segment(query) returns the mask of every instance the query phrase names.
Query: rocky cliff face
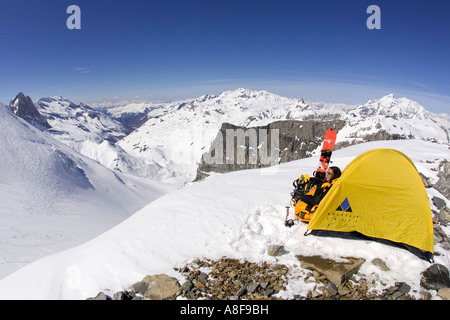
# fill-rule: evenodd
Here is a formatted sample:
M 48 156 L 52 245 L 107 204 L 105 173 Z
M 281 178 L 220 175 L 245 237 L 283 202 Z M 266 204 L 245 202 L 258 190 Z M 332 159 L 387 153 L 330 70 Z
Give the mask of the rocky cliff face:
M 332 128 L 338 131 L 343 128 L 346 123 L 342 120 L 316 121 L 311 120 L 305 121 L 288 120 L 284 121 L 276 121 L 264 126 L 252 127 L 248 128 L 234 125 L 227 123 L 223 123 L 208 152 L 203 155 L 202 160 L 198 168 L 196 180 L 200 180 L 212 172 L 222 173 L 239 170 L 267 167 L 272 165 L 300 159 L 307 157 L 322 144 L 323 137 L 327 129 Z
M 12 112 L 19 117 L 23 119 L 32 125 L 43 131 L 52 127 L 48 123 L 46 119 L 41 115 L 37 109 L 29 96 L 25 96 L 21 91 L 10 103 L 9 106 Z
M 327 129 L 332 128 L 338 132 L 345 127 L 349 125 L 349 121 L 340 119 L 319 121 L 309 120 L 302 121 L 292 120 L 275 121 L 267 125 L 249 128 L 228 123 L 223 123 L 215 139 L 210 146 L 209 151 L 202 156 L 202 160 L 198 167 L 196 181 L 200 180 L 208 176 L 211 172 L 224 173 L 233 171 L 266 167 L 276 164 L 283 163 L 308 157 L 322 144 L 324 135 Z M 412 139 L 412 135 L 389 133 L 380 126 L 374 125 L 369 132 L 362 130 L 356 135 L 346 135 L 344 141 L 336 141 L 335 150 L 359 143 L 370 141 Z M 276 145 L 272 145 L 274 141 L 274 134 L 278 137 Z M 267 148 L 265 145 L 267 140 Z

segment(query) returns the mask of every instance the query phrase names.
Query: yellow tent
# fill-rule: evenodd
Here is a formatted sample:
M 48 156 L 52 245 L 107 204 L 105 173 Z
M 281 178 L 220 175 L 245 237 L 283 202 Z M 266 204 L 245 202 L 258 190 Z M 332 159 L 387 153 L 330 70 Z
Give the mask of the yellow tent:
M 339 179 L 322 200 L 308 227 L 312 234 L 323 236 L 334 236 L 348 238 L 367 238 L 400 245 L 426 260 L 432 260 L 433 254 L 433 228 L 431 210 L 426 191 L 416 168 L 410 159 L 401 152 L 391 149 L 374 149 L 358 156 L 346 167 Z

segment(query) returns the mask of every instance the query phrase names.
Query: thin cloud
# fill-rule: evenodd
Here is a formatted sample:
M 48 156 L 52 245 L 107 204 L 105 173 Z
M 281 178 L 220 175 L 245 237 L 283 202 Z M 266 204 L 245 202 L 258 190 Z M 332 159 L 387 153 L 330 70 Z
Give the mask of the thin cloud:
M 91 72 L 88 68 L 82 67 L 76 67 L 72 69 L 74 70 L 72 71 L 74 71 L 79 74 L 86 74 Z

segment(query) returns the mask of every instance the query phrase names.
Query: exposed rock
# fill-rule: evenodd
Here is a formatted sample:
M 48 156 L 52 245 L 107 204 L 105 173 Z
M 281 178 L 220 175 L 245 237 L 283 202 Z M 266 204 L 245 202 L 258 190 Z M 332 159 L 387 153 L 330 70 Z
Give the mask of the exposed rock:
M 439 288 L 437 295 L 443 299 L 444 300 L 450 300 L 450 288 L 441 288 L 440 290 Z
M 193 284 L 191 280 L 188 280 L 186 281 L 182 284 L 180 288 L 180 292 L 185 294 L 190 291 L 193 287 Z
M 307 120 L 309 121 L 286 120 L 284 121 L 276 121 L 264 126 L 247 128 L 233 125 L 228 123 L 223 123 L 219 131 L 208 152 L 202 156 L 202 161 L 198 168 L 196 180 L 200 180 L 207 176 L 211 172 L 217 172 L 222 173 L 239 170 L 266 167 L 270 166 L 274 164 L 283 163 L 308 157 L 322 142 L 322 139 L 327 129 L 332 128 L 339 130 L 346 124 L 341 120 L 319 121 Z M 271 154 L 272 142 L 272 130 L 278 130 L 279 146 L 279 158 L 272 160 L 273 155 Z M 241 132 L 243 137 L 247 137 L 240 142 L 236 141 L 237 139 L 229 135 L 227 141 L 227 131 L 236 133 Z M 261 131 L 267 138 L 267 143 L 263 143 L 260 135 Z M 231 153 L 227 155 L 228 147 Z M 231 157 L 235 161 L 228 161 Z M 264 152 L 261 146 L 267 149 Z M 270 163 L 267 158 L 271 158 Z M 253 137 L 250 141 L 249 137 Z M 249 144 L 252 140 L 253 144 Z M 264 161 L 262 157 L 266 157 Z
M 424 175 L 421 173 L 419 173 L 420 176 L 423 183 L 426 189 L 427 188 L 431 188 L 433 186 L 429 178 Z
M 201 272 L 198 277 L 198 279 L 202 284 L 206 284 L 208 278 L 208 274 L 207 274 L 203 272 Z
M 290 120 L 275 121 L 265 126 L 253 127 L 238 126 L 228 123 L 223 123 L 208 151 L 204 154 L 198 167 L 196 181 L 202 180 L 212 172 L 224 173 L 239 170 L 267 167 L 275 164 L 288 162 L 309 157 L 312 153 L 322 142 L 322 138 L 327 129 L 332 128 L 339 132 L 348 123 L 338 116 L 319 120 L 318 119 Z M 392 134 L 377 126 L 378 131 L 366 135 L 361 134 L 353 140 L 337 141 L 335 150 L 357 143 L 379 140 L 388 140 L 411 139 L 411 135 Z M 272 130 L 278 130 L 279 152 L 277 160 L 271 152 Z M 232 135 L 227 141 L 227 131 L 236 133 L 240 132 L 243 138 L 239 143 Z M 422 179 L 426 187 L 432 186 L 428 178 L 422 175 Z M 261 131 L 266 138 L 267 136 L 267 141 L 262 141 L 260 135 Z M 266 158 L 271 158 L 270 162 Z
M 373 258 L 375 259 L 371 260 L 371 263 L 378 267 L 378 268 L 383 271 L 387 271 L 391 270 L 389 268 L 383 260 L 379 258 Z
M 435 185 L 434 184 L 434 188 L 440 192 L 445 197 L 450 200 L 450 162 L 445 161 L 441 162 L 439 166 L 439 171 L 438 175 L 439 179 Z
M 46 120 L 39 112 L 29 96 L 25 96 L 21 91 L 10 103 L 9 106 L 12 112 L 19 117 L 23 119 L 40 130 L 43 131 L 51 127 Z
M 329 282 L 326 287 L 326 289 L 328 292 L 330 296 L 336 296 L 338 293 L 338 289 L 334 283 L 333 282 Z
M 175 298 L 178 292 L 179 292 L 180 286 L 177 279 L 168 276 L 163 274 L 153 276 L 147 275 L 142 281 L 138 282 L 131 286 L 131 289 L 133 292 L 142 294 L 145 298 L 153 300 L 159 300 L 170 299 Z
M 270 299 L 273 294 L 285 289 L 285 285 L 288 281 L 284 278 L 290 269 L 283 265 L 263 263 L 256 263 L 234 259 L 223 258 L 218 261 L 208 260 L 201 261 L 197 260 L 179 270 L 187 279 L 195 285 L 187 292 L 181 292 L 181 296 L 191 299 L 217 299 L 224 300 L 228 299 L 232 300 L 245 299 L 249 300 L 262 299 Z M 200 272 L 199 268 L 211 270 L 205 277 L 206 271 Z M 200 277 L 207 281 L 201 283 Z
M 284 265 L 265 262 L 258 263 L 227 258 L 223 258 L 219 260 L 201 260 L 197 259 L 181 268 L 175 269 L 187 278 L 183 285 L 178 287 L 177 292 L 169 298 L 181 297 L 191 300 L 201 299 L 236 300 L 267 300 L 279 299 L 276 294 L 286 289 L 288 282 L 292 280 L 293 273 L 298 280 L 298 266 L 294 265 L 290 268 Z M 411 286 L 404 282 L 397 282 L 393 285 L 380 291 L 380 287 L 386 286 L 374 273 L 367 278 L 359 272 L 355 273 L 349 265 L 357 265 L 353 268 L 359 268 L 360 258 L 345 258 L 348 260 L 357 262 L 348 262 L 346 267 L 349 271 L 343 278 L 347 279 L 338 286 L 327 277 L 334 278 L 316 270 L 312 271 L 305 270 L 301 276 L 305 283 L 314 283 L 313 288 L 304 295 L 294 295 L 292 299 L 299 300 L 311 299 L 318 300 L 412 300 L 416 298 L 410 295 Z M 156 286 L 152 286 L 153 279 L 160 278 L 163 282 L 178 283 L 175 279 L 165 275 L 147 276 L 141 281 L 130 287 L 130 291 L 121 291 L 114 294 L 113 300 L 127 300 L 154 299 L 142 292 L 148 292 L 147 288 L 154 287 L 156 292 Z M 448 288 L 444 287 L 437 289 L 432 289 L 420 290 L 420 300 L 430 300 L 434 297 L 428 290 L 439 290 L 439 296 L 443 299 L 448 299 Z M 109 296 L 101 292 L 94 298 L 87 298 L 91 300 L 112 300 Z M 446 271 L 440 266 L 435 264 L 431 271 L 441 273 Z M 341 263 L 334 262 L 329 264 L 339 268 Z M 327 260 L 321 263 L 326 264 Z M 160 293 L 156 294 L 161 297 Z
M 404 282 L 396 282 L 395 285 L 388 288 L 384 290 L 384 295 L 387 300 L 411 300 L 414 298 L 407 294 L 411 291 L 411 286 Z
M 254 293 L 259 286 L 261 284 L 258 282 L 254 282 L 250 283 L 246 288 L 246 291 L 250 294 Z
M 88 298 L 88 300 L 112 300 L 112 298 L 108 295 L 107 295 L 103 292 L 99 292 L 96 296 L 92 298 Z
M 412 137 L 409 137 L 404 134 L 391 134 L 386 131 L 387 130 L 382 129 L 373 134 L 369 134 L 364 137 L 364 141 L 370 141 L 389 140 L 399 140 L 411 138 Z
M 421 286 L 426 289 L 431 290 L 438 290 L 442 288 L 450 288 L 450 280 L 449 273 L 448 269 L 444 266 L 440 264 L 434 264 L 422 273 Z
M 132 292 L 122 291 L 118 291 L 120 292 L 116 292 L 113 296 L 113 299 L 111 300 L 134 300 L 132 299 L 136 297 Z
M 357 272 L 360 267 L 365 261 L 365 259 L 358 258 L 346 257 L 349 262 L 338 262 L 331 259 L 327 259 L 319 256 L 296 256 L 301 263 L 302 267 L 308 269 L 315 270 L 324 275 L 325 275 L 328 280 L 332 282 L 338 287 L 342 286 L 353 274 Z
M 283 245 L 270 245 L 268 248 L 268 255 L 271 256 L 277 256 L 281 255 L 285 252 L 284 247 Z
M 431 293 L 427 291 L 421 290 L 420 292 L 421 300 L 430 300 L 432 299 L 432 295 Z
M 397 290 L 393 296 L 396 300 L 397 299 L 402 296 L 406 294 L 410 291 L 411 287 L 411 286 L 404 282 L 399 282 L 401 283 L 396 283 L 397 289 Z
M 446 206 L 446 204 L 445 200 L 442 199 L 438 197 L 434 196 L 433 195 L 432 201 L 435 206 L 439 209 L 441 209 Z
M 440 243 L 445 250 L 450 250 L 449 245 L 450 245 L 450 241 L 448 237 L 439 224 L 437 224 L 433 226 L 434 234 L 434 242 L 435 244 Z M 442 225 L 446 225 L 448 223 L 443 223 L 441 222 Z
M 450 210 L 448 207 L 444 206 L 439 212 L 438 216 L 440 223 L 444 225 L 445 227 L 450 221 Z

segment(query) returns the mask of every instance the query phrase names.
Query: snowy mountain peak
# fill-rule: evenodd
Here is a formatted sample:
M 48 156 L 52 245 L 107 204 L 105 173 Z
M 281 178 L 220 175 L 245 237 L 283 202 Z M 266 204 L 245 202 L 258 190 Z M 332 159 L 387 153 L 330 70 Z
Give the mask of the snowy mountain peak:
M 155 161 L 164 167 L 175 172 L 192 172 L 193 177 L 203 153 L 207 151 L 224 122 L 245 128 L 265 126 L 275 121 L 288 121 L 292 120 L 309 121 L 342 120 L 347 124 L 338 133 L 338 142 L 342 146 L 368 141 L 384 139 L 419 139 L 444 143 L 448 143 L 448 123 L 443 122 L 416 102 L 405 98 L 397 98 L 392 94 L 357 105 L 310 102 L 306 103 L 301 99 L 283 97 L 263 90 L 259 91 L 242 88 L 223 92 L 217 95 L 204 95 L 195 99 L 188 99 L 160 105 L 151 109 L 145 115 L 147 121 L 130 134 L 118 142 L 118 145 L 131 155 Z M 180 162 L 191 165 L 190 169 L 176 167 Z
M 17 116 L 23 119 L 37 128 L 42 131 L 43 131 L 51 127 L 46 120 L 39 112 L 29 96 L 25 96 L 21 91 L 10 103 L 9 106 L 12 112 Z
M 37 107 L 41 109 L 51 109 L 52 107 L 56 109 L 65 108 L 75 109 L 79 106 L 85 107 L 86 108 L 91 109 L 90 107 L 84 104 L 77 105 L 68 99 L 64 97 L 60 96 L 52 96 L 50 97 L 46 97 L 42 98 L 37 101 Z M 59 106 L 58 108 L 51 104 L 55 104 Z
M 262 90 L 259 91 L 242 88 L 239 88 L 235 90 L 222 92 L 219 96 L 224 97 L 244 98 L 248 99 L 249 98 L 256 98 L 260 96 L 268 95 L 272 95 L 266 91 Z
M 301 100 L 282 97 L 264 90 L 253 90 L 242 88 L 240 88 L 235 90 L 223 92 L 216 97 L 220 99 L 232 99 L 237 100 L 242 102 L 248 100 L 255 100 L 264 101 L 262 100 L 271 101 L 294 101 L 296 100 L 301 101 Z
M 114 142 L 123 137 L 129 132 L 118 122 L 102 112 L 95 110 L 84 104 L 76 104 L 66 98 L 58 96 L 53 96 L 39 99 L 36 104 L 42 115 L 45 116 L 52 127 L 52 132 L 58 135 L 59 140 L 64 141 L 68 140 L 78 142 L 87 140 L 91 140 L 99 142 L 106 140 Z
M 413 118 L 425 120 L 430 118 L 429 112 L 422 106 L 416 102 L 404 97 L 400 98 L 395 98 L 393 94 L 389 94 L 379 99 L 370 100 L 365 104 L 361 105 L 358 109 L 360 115 L 363 117 L 379 115 L 390 117 L 400 118 L 407 119 L 413 119 Z
M 76 104 L 66 98 L 58 96 L 39 98 L 37 105 L 42 114 L 48 119 L 52 126 L 48 133 L 52 134 L 56 139 L 66 144 L 76 151 L 90 158 L 95 160 L 108 168 L 120 172 L 125 172 L 137 176 L 147 178 L 160 178 L 162 175 L 167 176 L 165 170 L 159 166 L 151 159 L 147 160 L 141 158 L 137 158 L 127 153 L 119 146 L 115 144 L 119 139 L 124 137 L 132 131 L 129 128 L 113 118 L 103 111 L 95 110 L 84 104 Z

